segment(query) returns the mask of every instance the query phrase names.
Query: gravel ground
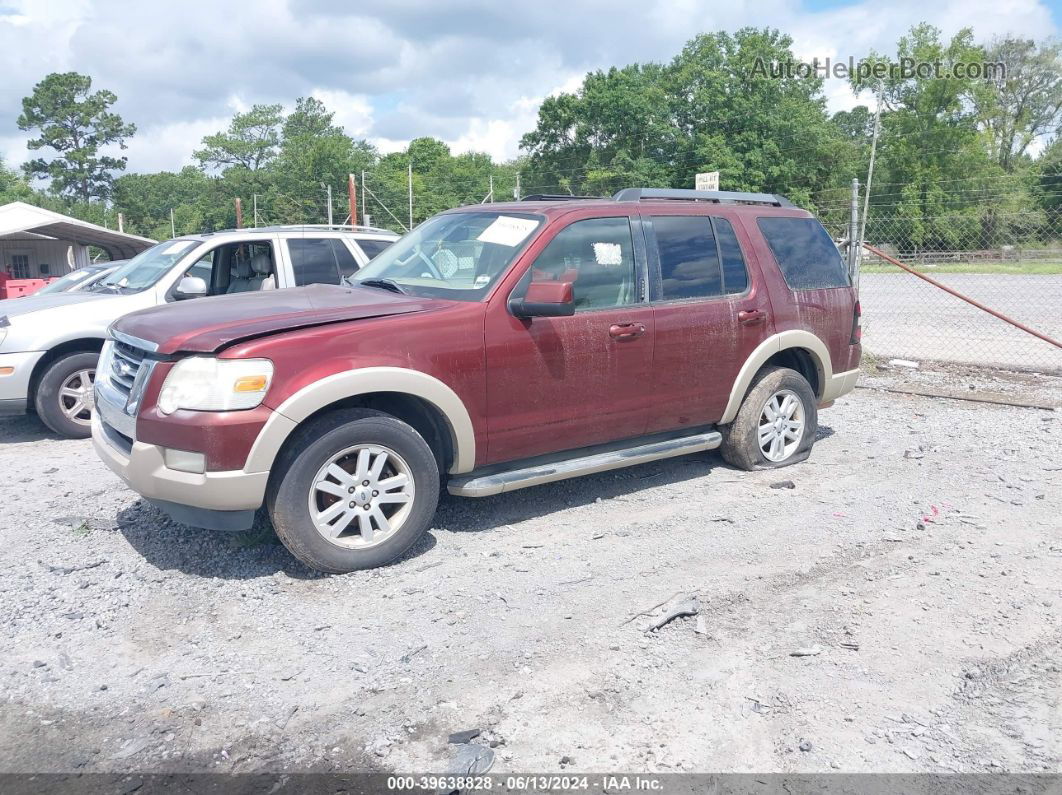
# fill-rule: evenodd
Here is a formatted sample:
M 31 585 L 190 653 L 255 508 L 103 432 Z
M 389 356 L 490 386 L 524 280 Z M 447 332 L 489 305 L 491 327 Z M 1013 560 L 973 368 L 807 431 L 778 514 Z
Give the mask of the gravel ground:
M 444 770 L 459 746 L 446 744 L 451 731 L 482 729 L 475 743 L 495 746 L 494 772 L 591 771 L 1062 771 L 1061 577 L 1062 412 L 916 397 L 861 388 L 822 415 L 821 437 L 809 462 L 779 472 L 743 473 L 726 468 L 715 454 L 695 456 L 476 501 L 446 498 L 430 536 L 403 561 L 380 570 L 339 577 L 319 577 L 299 566 L 267 533 L 228 536 L 176 526 L 142 503 L 97 462 L 87 442 L 54 440 L 30 419 L 0 423 L 3 576 L 0 580 L 0 771 Z M 677 593 L 697 595 L 701 612 L 647 634 L 640 613 Z M 1061 382 L 1040 379 L 1033 386 L 1058 405 Z
M 1062 351 L 984 312 L 909 274 L 898 272 L 887 274 L 863 274 L 860 281 L 865 350 L 880 357 L 899 357 L 1030 369 L 1062 374 Z M 991 274 L 929 274 L 931 277 L 1055 339 L 1062 339 L 1062 276 Z

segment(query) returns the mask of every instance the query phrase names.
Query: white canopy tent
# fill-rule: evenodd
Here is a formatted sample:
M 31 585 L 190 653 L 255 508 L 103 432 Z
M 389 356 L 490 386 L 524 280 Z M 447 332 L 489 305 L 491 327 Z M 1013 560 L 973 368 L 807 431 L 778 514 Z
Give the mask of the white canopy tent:
M 13 202 L 0 207 L 0 270 L 20 278 L 45 278 L 62 275 L 74 269 L 88 264 L 88 246 L 96 246 L 106 251 L 112 260 L 130 258 L 155 244 L 154 240 L 112 230 L 68 216 L 21 202 Z

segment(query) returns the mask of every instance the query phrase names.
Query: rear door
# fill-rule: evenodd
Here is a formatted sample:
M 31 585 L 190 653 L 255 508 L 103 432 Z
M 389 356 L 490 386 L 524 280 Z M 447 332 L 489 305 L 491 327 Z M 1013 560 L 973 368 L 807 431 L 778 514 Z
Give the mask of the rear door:
M 772 329 L 769 296 L 751 276 L 738 231 L 727 217 L 662 211 L 642 215 L 650 267 L 650 292 L 655 324 L 655 348 L 652 379 L 656 392 L 647 430 L 661 431 L 716 422 L 722 416 L 734 382 L 743 363 Z
M 497 294 L 488 307 L 485 324 L 488 422 L 488 459 L 493 463 L 639 436 L 645 432 L 649 409 L 653 402 L 652 371 L 653 313 L 645 298 L 644 255 L 640 234 L 635 235 L 627 214 L 577 219 L 562 227 L 538 253 L 513 291 Z M 532 280 L 573 282 L 576 307 L 574 316 L 517 318 L 507 309 L 510 296 L 520 297 Z

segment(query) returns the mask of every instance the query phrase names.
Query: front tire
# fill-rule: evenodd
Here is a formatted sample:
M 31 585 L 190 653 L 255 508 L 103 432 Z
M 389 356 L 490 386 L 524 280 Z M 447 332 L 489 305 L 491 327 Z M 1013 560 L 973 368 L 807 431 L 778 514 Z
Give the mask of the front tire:
M 266 504 L 278 537 L 294 556 L 315 570 L 337 574 L 384 565 L 406 553 L 429 528 L 438 503 L 440 478 L 435 456 L 427 443 L 413 427 L 383 412 L 366 409 L 348 409 L 327 414 L 301 429 L 278 461 L 267 491 Z
M 91 415 L 94 408 L 93 384 L 99 353 L 89 352 L 80 352 L 64 355 L 49 365 L 38 382 L 34 402 L 37 414 L 47 427 L 57 434 L 69 438 L 88 438 L 91 432 Z
M 817 399 L 810 385 L 802 375 L 790 368 L 770 367 L 761 371 L 745 398 L 733 422 L 721 428 L 723 439 L 720 450 L 725 461 L 731 465 L 744 470 L 770 469 L 784 467 L 807 459 L 817 435 Z

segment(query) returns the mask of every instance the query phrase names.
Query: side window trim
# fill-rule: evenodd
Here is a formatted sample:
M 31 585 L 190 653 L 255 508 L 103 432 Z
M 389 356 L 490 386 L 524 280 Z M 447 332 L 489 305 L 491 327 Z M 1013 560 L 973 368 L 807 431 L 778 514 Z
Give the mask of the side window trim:
M 752 291 L 752 280 L 745 251 L 735 229 L 734 236 L 745 268 L 747 285 L 743 291 L 734 293 L 724 292 L 720 295 L 665 299 L 661 297 L 662 291 L 662 274 L 656 235 L 652 225 L 652 217 L 674 217 L 689 216 L 707 219 L 711 226 L 722 288 L 726 290 L 725 273 L 719 239 L 716 229 L 716 219 L 719 218 L 728 222 L 734 230 L 733 222 L 721 216 L 686 213 L 670 215 L 657 212 L 643 216 L 643 225 L 645 229 L 645 238 L 649 268 L 649 279 L 651 288 L 648 293 L 649 303 L 656 305 L 663 305 L 732 300 L 747 296 Z

